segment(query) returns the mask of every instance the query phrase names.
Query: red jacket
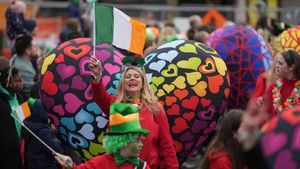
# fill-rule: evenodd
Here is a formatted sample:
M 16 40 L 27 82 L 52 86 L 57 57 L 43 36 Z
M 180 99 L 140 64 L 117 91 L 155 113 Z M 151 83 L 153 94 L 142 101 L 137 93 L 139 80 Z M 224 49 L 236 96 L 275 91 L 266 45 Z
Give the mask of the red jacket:
M 95 157 L 88 161 L 77 166 L 75 165 L 74 164 L 73 169 L 93 169 L 97 168 L 106 169 L 133 169 L 136 167 L 131 163 L 127 162 L 121 165 L 122 166 L 117 166 L 115 162 L 114 157 L 113 155 L 105 154 L 104 155 L 98 156 Z M 145 168 L 146 169 L 150 169 L 150 168 L 147 164 Z
M 164 111 L 158 113 L 154 115 L 146 108 L 142 107 L 139 112 L 141 120 L 141 127 L 149 130 L 149 134 L 142 141 L 143 145 L 144 145 L 140 154 L 140 159 L 145 160 L 151 169 L 156 169 L 160 166 L 164 166 L 168 169 L 178 169 L 179 167 L 175 149 L 173 143 L 171 135 L 169 129 L 169 125 L 167 117 Z M 104 86 L 101 81 L 97 84 L 92 83 L 93 95 L 94 99 L 108 117 L 109 113 L 109 109 L 110 105 L 116 98 L 114 95 L 110 95 L 106 90 Z M 163 157 L 163 161 L 159 160 Z
M 229 156 L 227 152 L 223 151 L 220 152 L 212 153 L 208 155 L 208 169 L 233 169 L 233 167 Z
M 282 104 L 286 101 L 286 99 L 290 96 L 294 89 L 295 84 L 297 80 L 289 80 L 282 78 L 281 78 L 283 83 L 282 88 L 280 92 L 281 96 L 281 100 Z M 274 89 L 276 81 L 268 87 L 266 94 L 266 99 L 265 97 L 266 102 L 266 106 L 269 114 L 269 119 L 277 115 L 275 111 L 274 112 L 273 101 L 274 100 L 272 96 L 273 94 L 272 90 Z
M 256 83 L 253 93 L 251 97 L 253 99 L 257 99 L 259 97 L 264 96 L 267 88 L 267 72 L 263 72 L 265 73 L 260 74 L 257 79 L 256 82 Z

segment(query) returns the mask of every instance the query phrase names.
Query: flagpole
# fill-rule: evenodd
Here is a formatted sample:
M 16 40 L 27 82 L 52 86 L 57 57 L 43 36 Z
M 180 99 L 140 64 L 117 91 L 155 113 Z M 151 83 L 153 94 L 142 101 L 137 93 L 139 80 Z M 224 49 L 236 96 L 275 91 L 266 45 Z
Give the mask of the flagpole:
M 25 125 L 24 124 L 24 123 L 19 120 L 18 117 L 17 117 L 13 114 L 11 112 L 11 116 L 20 124 L 29 132 L 39 141 L 49 149 L 52 153 L 56 154 L 56 151 L 55 151 L 42 140 L 35 134 Z
M 19 118 L 15 116 L 15 115 L 11 113 L 10 115 L 20 124 L 31 134 L 47 148 L 54 154 L 56 155 L 58 153 L 54 150 L 41 139 L 28 128 L 20 119 L 19 121 Z M 71 164 L 69 163 L 65 164 L 67 165 L 67 168 L 71 168 Z M 58 157 L 60 158 L 59 155 Z
M 95 56 L 96 44 L 96 23 L 95 8 L 95 2 L 92 3 L 92 7 L 93 13 L 92 11 L 93 17 L 93 57 L 97 57 Z

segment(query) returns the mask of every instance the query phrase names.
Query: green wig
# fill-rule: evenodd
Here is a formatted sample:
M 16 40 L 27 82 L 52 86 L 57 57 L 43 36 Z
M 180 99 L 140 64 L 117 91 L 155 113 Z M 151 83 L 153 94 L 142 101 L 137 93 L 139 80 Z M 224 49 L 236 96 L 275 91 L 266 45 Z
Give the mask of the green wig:
M 139 141 L 137 140 L 138 136 L 138 133 L 126 133 L 128 134 L 114 135 L 106 135 L 104 139 L 103 140 L 103 146 L 107 154 L 118 154 L 120 150 L 121 149 L 127 146 L 129 143 Z

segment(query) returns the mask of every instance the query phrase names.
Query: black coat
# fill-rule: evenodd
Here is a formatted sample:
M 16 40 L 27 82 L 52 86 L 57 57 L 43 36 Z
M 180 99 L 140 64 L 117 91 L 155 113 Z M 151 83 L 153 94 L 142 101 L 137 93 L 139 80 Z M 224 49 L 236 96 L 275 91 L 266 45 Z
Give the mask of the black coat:
M 42 140 L 55 151 L 59 153 L 63 153 L 63 151 L 60 140 L 56 136 L 47 123 L 48 122 L 48 118 L 42 104 L 40 100 L 37 100 L 33 107 L 31 107 L 31 118 L 24 120 L 24 125 L 25 125 Z M 61 167 L 57 164 L 51 151 L 27 131 L 23 129 L 22 133 L 24 137 L 26 146 L 26 157 L 28 169 L 56 169 Z
M 21 163 L 20 146 L 19 140 L 16 129 L 14 120 L 11 116 L 11 108 L 8 102 L 9 98 L 10 97 L 0 92 L 0 152 L 1 168 L 10 169 L 21 169 L 22 167 Z M 19 103 L 21 103 L 21 99 L 20 98 Z

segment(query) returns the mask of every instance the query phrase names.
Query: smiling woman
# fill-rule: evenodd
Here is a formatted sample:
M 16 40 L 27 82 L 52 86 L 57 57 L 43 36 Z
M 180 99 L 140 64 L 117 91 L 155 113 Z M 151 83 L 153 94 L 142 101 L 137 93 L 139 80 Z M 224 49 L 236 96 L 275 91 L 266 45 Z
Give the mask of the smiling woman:
M 129 103 L 139 107 L 139 115 L 142 120 L 141 123 L 142 128 L 149 129 L 149 134 L 142 141 L 143 145 L 147 145 L 142 148 L 139 156 L 141 159 L 146 161 L 150 168 L 157 168 L 164 167 L 170 169 L 177 169 L 179 168 L 175 150 L 169 129 L 169 123 L 165 112 L 162 106 L 158 101 L 150 89 L 146 78 L 146 74 L 143 67 L 131 65 L 127 63 L 125 69 L 124 69 L 118 86 L 116 95 L 110 95 L 106 90 L 103 84 L 101 74 L 102 67 L 101 62 L 92 56 L 89 63 L 89 67 L 93 74 L 92 86 L 94 99 L 106 115 L 109 115 L 109 107 L 113 102 L 120 103 Z M 125 57 L 125 63 L 127 61 Z

